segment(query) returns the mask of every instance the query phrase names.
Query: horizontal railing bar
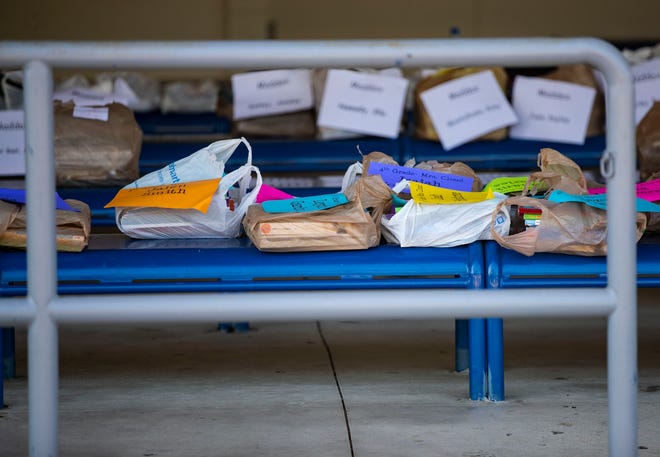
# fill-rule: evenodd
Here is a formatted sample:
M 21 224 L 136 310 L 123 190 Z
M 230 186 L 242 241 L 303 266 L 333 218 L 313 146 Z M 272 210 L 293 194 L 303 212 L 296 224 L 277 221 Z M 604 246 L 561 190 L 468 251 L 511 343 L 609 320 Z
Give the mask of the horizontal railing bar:
M 18 66 L 37 59 L 58 68 L 112 68 L 161 69 L 165 68 L 206 69 L 312 67 L 352 66 L 403 67 L 430 65 L 504 65 L 524 67 L 588 62 L 600 46 L 606 54 L 604 42 L 590 38 L 531 38 L 524 40 L 507 38 L 489 39 L 474 38 L 457 40 L 441 39 L 376 40 L 325 40 L 296 41 L 286 40 L 256 41 L 176 41 L 172 42 L 138 41 L 74 42 L 70 41 L 50 42 L 33 41 L 23 42 L 10 41 L 0 42 L 0 66 Z M 534 54 L 531 49 L 544 49 Z
M 617 304 L 611 289 L 577 288 L 572 290 L 568 300 L 565 292 L 557 289 L 475 290 L 424 289 L 420 290 L 360 290 L 248 292 L 141 294 L 95 295 L 74 295 L 60 296 L 50 303 L 49 310 L 51 316 L 57 323 L 115 323 L 142 322 L 165 323 L 228 321 L 292 321 L 358 319 L 397 319 L 545 316 L 605 316 L 612 312 Z

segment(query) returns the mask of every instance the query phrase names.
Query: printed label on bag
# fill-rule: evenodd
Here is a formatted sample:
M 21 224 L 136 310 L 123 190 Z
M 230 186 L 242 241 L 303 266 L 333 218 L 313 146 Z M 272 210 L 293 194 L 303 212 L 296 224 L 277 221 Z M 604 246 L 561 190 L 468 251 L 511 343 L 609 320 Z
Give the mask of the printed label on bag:
M 323 210 L 348 203 L 348 199 L 342 192 L 338 193 L 296 198 L 284 200 L 272 200 L 263 202 L 262 207 L 265 212 L 270 213 L 301 212 L 307 212 Z
M 81 106 L 75 105 L 73 111 L 73 117 L 78 118 L 97 120 L 107 122 L 109 118 L 109 107 L 103 107 Z
M 367 174 L 372 175 L 380 175 L 388 186 L 392 188 L 403 179 L 445 188 L 463 191 L 471 191 L 473 183 L 473 178 L 457 175 L 416 168 L 400 166 L 376 162 L 370 162 Z
M 104 208 L 117 207 L 150 207 L 180 209 L 195 209 L 201 212 L 206 213 L 220 182 L 220 178 L 206 180 L 135 188 L 122 188 Z
M 577 202 L 601 209 L 606 210 L 606 193 L 601 194 L 583 195 L 572 195 L 560 190 L 555 190 L 548 196 L 548 200 L 551 201 L 560 203 L 567 202 Z M 638 197 L 636 200 L 636 212 L 660 212 L 660 205 L 655 204 Z
M 417 182 L 410 182 L 410 189 L 412 198 L 416 203 L 435 204 L 450 204 L 473 203 L 484 201 L 495 197 L 491 189 L 481 192 L 463 192 L 424 184 Z

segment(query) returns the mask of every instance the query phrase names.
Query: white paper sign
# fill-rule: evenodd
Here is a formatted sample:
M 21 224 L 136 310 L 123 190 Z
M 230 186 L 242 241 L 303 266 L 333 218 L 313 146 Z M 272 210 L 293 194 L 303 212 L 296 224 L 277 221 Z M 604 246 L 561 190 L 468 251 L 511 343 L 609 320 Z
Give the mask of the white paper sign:
M 650 109 L 655 101 L 660 101 L 660 57 L 652 60 L 635 65 L 632 67 L 635 95 L 635 123 L 638 124 Z
M 109 108 L 105 106 L 101 107 L 83 106 L 75 105 L 73 112 L 73 117 L 78 118 L 97 120 L 107 122 L 109 117 Z
M 24 112 L 21 110 L 12 110 L 8 111 L 0 111 L 0 176 L 17 176 L 25 174 L 25 145 Z
M 313 106 L 313 95 L 309 70 L 299 69 L 295 70 L 281 70 L 263 71 L 237 74 L 232 76 L 233 104 L 233 116 L 235 120 L 306 110 Z
M 422 92 L 420 95 L 434 127 L 438 133 L 444 149 L 449 150 L 475 139 L 485 134 L 517 122 L 516 115 L 502 91 L 493 74 L 489 69 L 478 73 L 455 79 Z
M 317 123 L 320 127 L 333 128 L 364 134 L 389 138 L 398 138 L 408 82 L 405 78 L 376 74 L 361 73 L 353 71 L 333 69 L 328 71 L 322 100 L 317 119 Z
M 584 144 L 586 132 L 596 93 L 594 88 L 561 81 L 557 81 L 540 78 L 517 76 L 514 82 L 512 96 L 513 106 L 519 118 L 519 123 L 510 128 L 509 137 L 518 139 L 543 140 L 574 144 Z

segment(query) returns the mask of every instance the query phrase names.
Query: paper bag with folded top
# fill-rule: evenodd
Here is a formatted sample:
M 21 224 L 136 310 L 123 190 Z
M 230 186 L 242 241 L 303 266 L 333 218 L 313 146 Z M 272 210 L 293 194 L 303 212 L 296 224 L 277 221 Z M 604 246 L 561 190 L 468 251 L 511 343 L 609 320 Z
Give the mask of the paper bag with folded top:
M 243 221 L 243 226 L 247 235 L 259 250 L 279 252 L 314 251 L 349 250 L 366 249 L 379 243 L 378 231 L 376 225 L 368 213 L 364 211 L 361 204 L 357 199 L 344 204 L 325 210 L 306 212 L 266 213 L 261 205 L 251 205 Z
M 78 200 L 66 199 L 66 204 L 79 211 L 56 209 L 56 246 L 59 251 L 80 252 L 87 246 L 91 225 L 91 217 L 88 205 Z M 26 218 L 27 214 L 25 205 L 16 204 L 0 200 L 0 246 L 26 248 L 27 238 Z
M 142 132 L 129 108 L 116 102 L 99 108 L 106 109 L 108 114 L 107 121 L 102 120 L 74 117 L 74 105 L 70 103 L 62 103 L 57 100 L 54 104 L 54 142 L 56 165 L 56 179 L 59 186 L 84 186 L 88 185 L 105 186 L 126 184 L 139 177 L 138 165 L 142 142 Z
M 284 204 L 298 211 L 274 212 L 266 212 L 263 206 L 269 204 L 251 205 L 243 221 L 245 232 L 258 249 L 265 251 L 313 251 L 366 249 L 378 245 L 380 241 L 380 229 L 379 222 L 382 215 L 391 205 L 391 192 L 380 176 L 370 176 L 357 180 L 343 193 L 289 200 Z M 333 202 L 325 209 L 310 211 L 304 209 L 323 207 L 328 200 Z

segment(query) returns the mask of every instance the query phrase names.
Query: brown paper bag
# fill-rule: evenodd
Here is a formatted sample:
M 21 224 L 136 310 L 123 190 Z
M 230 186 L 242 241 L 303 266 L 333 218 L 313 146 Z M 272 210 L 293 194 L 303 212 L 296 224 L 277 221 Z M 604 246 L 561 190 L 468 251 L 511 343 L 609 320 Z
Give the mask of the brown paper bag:
M 525 187 L 523 191 L 523 195 L 535 195 L 540 192 L 550 192 L 557 189 L 575 195 L 582 195 L 588 193 L 587 181 L 580 168 L 576 163 L 556 150 L 549 148 L 543 148 L 538 155 L 537 162 L 541 171 L 530 174 Z
M 142 141 L 142 132 L 129 108 L 116 102 L 105 106 L 109 109 L 108 121 L 78 118 L 73 116 L 74 104 L 55 101 L 54 106 L 54 126 L 55 136 L 54 140 L 57 184 L 63 186 L 83 186 L 87 185 L 104 186 L 126 185 L 139 177 L 138 165 Z
M 414 133 L 416 137 L 433 141 L 439 141 L 439 136 L 433 125 L 421 99 L 421 93 L 434 87 L 454 79 L 480 72 L 486 70 L 491 70 L 502 90 L 506 93 L 508 82 L 508 76 L 503 67 L 462 67 L 460 68 L 449 68 L 443 69 L 435 73 L 420 80 L 414 90 L 414 108 L 415 128 Z M 507 128 L 501 128 L 477 138 L 477 140 L 488 140 L 497 141 L 505 139 L 508 135 Z
M 80 252 L 87 246 L 91 227 L 91 214 L 88 205 L 78 200 L 66 199 L 67 204 L 80 211 L 56 210 L 56 245 L 58 251 Z M 26 206 L 0 201 L 0 246 L 20 248 L 25 248 L 27 240 L 26 218 L 27 214 Z
M 527 197 L 510 197 L 499 204 L 493 214 L 491 222 L 491 233 L 495 241 L 503 247 L 514 250 L 529 257 L 538 252 L 547 252 L 580 255 L 585 256 L 602 256 L 607 254 L 606 238 L 607 234 L 607 215 L 606 211 L 576 202 L 559 203 Z M 539 225 L 507 236 L 502 236 L 494 229 L 496 218 L 502 213 L 510 214 L 511 208 L 516 206 L 523 206 L 541 209 L 542 213 Z M 646 227 L 646 216 L 642 213 L 636 213 L 637 241 L 641 238 Z M 511 226 L 515 225 L 513 220 Z
M 380 239 L 376 225 L 369 214 L 363 210 L 362 205 L 357 199 L 346 204 L 320 211 L 294 213 L 267 213 L 262 209 L 262 205 L 251 205 L 243 221 L 243 226 L 248 237 L 259 250 L 278 252 L 351 250 L 364 249 L 377 245 Z

